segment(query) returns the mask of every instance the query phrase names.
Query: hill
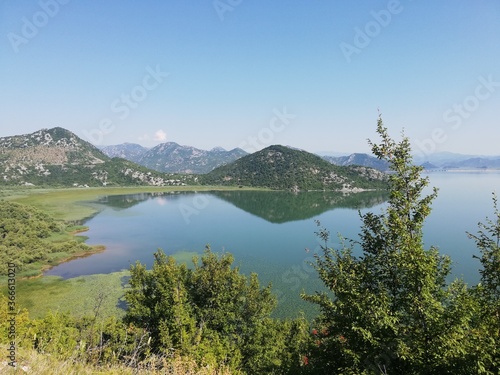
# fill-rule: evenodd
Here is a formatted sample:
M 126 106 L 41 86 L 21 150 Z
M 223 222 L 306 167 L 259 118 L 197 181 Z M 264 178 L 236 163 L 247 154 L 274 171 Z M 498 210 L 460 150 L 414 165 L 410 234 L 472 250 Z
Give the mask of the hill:
M 81 139 L 73 133 L 60 127 L 49 129 L 43 129 L 31 134 L 13 136 L 0 138 L 0 184 L 5 185 L 67 186 L 77 186 L 81 187 L 119 185 L 151 185 L 155 186 L 178 185 L 193 182 L 194 177 L 169 175 L 150 170 L 127 160 L 109 157 L 91 144 Z
M 243 150 L 238 148 L 228 151 L 218 147 L 208 151 L 189 146 L 182 146 L 174 142 L 166 142 L 146 151 L 137 159 L 137 163 L 157 171 L 173 173 L 185 173 L 202 174 L 207 173 L 219 166 L 230 163 L 248 154 Z
M 219 167 L 204 176 L 200 176 L 200 182 L 204 184 L 223 185 L 240 185 L 272 188 L 270 189 L 301 191 L 306 190 L 335 190 L 354 191 L 362 189 L 377 189 L 385 187 L 385 174 L 375 169 L 358 166 L 343 167 L 334 165 L 316 155 L 306 152 L 279 145 L 273 145 L 255 153 L 243 157 L 230 164 Z

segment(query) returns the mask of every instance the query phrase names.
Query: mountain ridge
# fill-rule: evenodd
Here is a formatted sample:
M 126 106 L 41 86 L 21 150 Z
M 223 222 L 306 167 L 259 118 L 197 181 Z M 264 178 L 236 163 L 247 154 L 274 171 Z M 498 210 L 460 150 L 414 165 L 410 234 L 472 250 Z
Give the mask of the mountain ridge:
M 235 148 L 229 151 L 219 146 L 215 147 L 208 151 L 185 145 L 182 146 L 175 142 L 166 142 L 155 147 L 168 145 L 175 146 L 179 151 L 173 155 L 169 152 L 159 151 L 157 155 L 143 156 L 148 152 L 152 150 L 134 143 L 126 143 L 118 145 L 100 147 L 109 157 L 118 156 L 155 170 L 173 173 L 188 173 L 205 174 L 221 165 L 227 164 L 243 156 L 248 155 L 243 149 Z M 426 170 L 439 169 L 443 170 L 450 169 L 500 169 L 500 156 L 492 156 L 470 155 L 445 152 L 440 152 L 423 157 L 419 155 L 414 155 L 414 161 L 416 165 L 422 165 Z M 377 169 L 384 172 L 388 170 L 388 163 L 366 153 L 353 153 L 340 156 L 315 154 L 334 165 L 343 166 L 358 165 Z M 143 153 L 134 155 L 131 147 L 144 149 Z M 289 146 L 285 146 L 300 151 L 307 151 L 302 149 Z M 211 158 L 211 160 L 203 160 L 203 158 Z M 221 157 L 220 153 L 225 154 Z
M 126 144 L 102 147 L 103 151 L 109 156 L 114 155 L 119 155 L 146 167 L 160 172 L 173 173 L 196 174 L 202 174 L 207 173 L 219 166 L 229 163 L 239 158 L 249 154 L 240 148 L 235 148 L 228 151 L 221 147 L 215 147 L 210 150 L 204 150 L 191 146 L 181 145 L 175 142 L 164 142 L 152 148 L 147 149 L 137 144 Z

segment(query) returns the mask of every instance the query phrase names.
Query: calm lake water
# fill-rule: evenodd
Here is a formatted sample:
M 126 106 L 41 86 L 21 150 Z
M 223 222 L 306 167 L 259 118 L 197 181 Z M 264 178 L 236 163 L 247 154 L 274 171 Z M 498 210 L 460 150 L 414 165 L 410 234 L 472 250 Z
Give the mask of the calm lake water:
M 151 267 L 154 252 L 159 248 L 181 260 L 189 261 L 197 253 L 201 253 L 208 243 L 215 252 L 229 252 L 234 255 L 236 263 L 244 273 L 257 272 L 262 285 L 272 282 L 274 291 L 279 297 L 277 316 L 294 316 L 299 309 L 310 315 L 314 308 L 301 300 L 299 294 L 303 291 L 310 293 L 323 288 L 315 272 L 308 263 L 313 260 L 313 254 L 319 251 L 319 243 L 314 233 L 318 229 L 314 220 L 319 220 L 332 234 L 330 246 L 339 246 L 336 234 L 340 233 L 345 238 L 358 239 L 361 222 L 358 211 L 380 213 L 385 206 L 386 197 L 383 193 L 367 192 L 347 196 L 337 193 L 312 192 L 295 194 L 286 192 L 238 191 L 190 193 L 140 194 L 104 197 L 98 202 L 101 211 L 85 223 L 89 228 L 87 244 L 101 244 L 107 246 L 104 252 L 59 265 L 45 273 L 67 278 L 90 274 L 107 273 L 126 269 L 137 260 Z M 438 198 L 433 202 L 433 210 L 425 225 L 425 242 L 427 247 L 434 245 L 443 253 L 450 255 L 453 261 L 453 277 L 463 277 L 466 282 L 473 284 L 479 280 L 478 269 L 480 263 L 471 256 L 478 253 L 473 242 L 467 238 L 466 231 L 476 232 L 478 222 L 493 214 L 491 192 L 500 190 L 500 173 L 430 173 L 431 185 L 440 189 Z

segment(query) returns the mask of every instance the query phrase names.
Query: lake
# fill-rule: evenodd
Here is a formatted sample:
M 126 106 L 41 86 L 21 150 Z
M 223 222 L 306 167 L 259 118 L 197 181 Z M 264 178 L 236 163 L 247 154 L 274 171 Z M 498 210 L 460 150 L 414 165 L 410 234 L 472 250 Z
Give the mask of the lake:
M 193 255 L 202 253 L 208 243 L 214 252 L 229 252 L 234 255 L 236 263 L 244 273 L 257 272 L 262 285 L 273 284 L 273 290 L 280 297 L 276 316 L 295 316 L 299 309 L 310 315 L 314 313 L 314 307 L 302 301 L 298 295 L 303 291 L 310 293 L 323 288 L 310 264 L 315 252 L 320 251 L 316 234 L 316 219 L 332 233 L 330 246 L 339 246 L 338 232 L 345 238 L 358 239 L 361 222 L 358 211 L 380 213 L 385 206 L 386 194 L 379 192 L 366 192 L 345 196 L 340 193 L 308 192 L 300 193 L 257 191 L 215 191 L 211 192 L 183 192 L 127 195 L 104 197 L 97 202 L 101 211 L 84 224 L 89 227 L 87 244 L 107 246 L 104 252 L 67 262 L 51 269 L 46 274 L 67 278 L 90 274 L 114 272 L 129 268 L 137 260 L 151 267 L 154 252 L 159 248 L 181 260 L 189 262 Z M 437 172 L 429 174 L 431 185 L 439 188 L 439 195 L 433 204 L 433 210 L 425 225 L 425 246 L 437 246 L 442 253 L 452 256 L 454 277 L 461 277 L 471 285 L 478 281 L 479 261 L 471 257 L 478 253 L 473 241 L 467 238 L 466 231 L 476 232 L 478 222 L 493 214 L 491 191 L 500 191 L 500 173 L 475 173 Z

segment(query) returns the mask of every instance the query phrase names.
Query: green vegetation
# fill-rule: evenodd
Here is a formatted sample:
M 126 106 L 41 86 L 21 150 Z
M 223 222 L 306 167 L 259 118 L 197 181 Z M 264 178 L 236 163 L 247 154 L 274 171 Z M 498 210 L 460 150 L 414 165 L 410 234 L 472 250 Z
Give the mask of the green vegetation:
M 98 164 L 88 165 L 84 164 L 44 165 L 44 173 L 39 173 L 35 166 L 29 166 L 24 174 L 3 182 L 6 185 L 18 185 L 22 183 L 29 183 L 39 187 L 64 187 L 79 186 L 83 187 L 114 186 L 133 186 L 154 185 L 158 186 L 169 185 L 166 180 L 178 181 L 177 184 L 182 184 L 196 185 L 195 177 L 191 175 L 169 174 L 154 171 L 124 159 L 114 158 Z
M 99 318 L 118 317 L 123 317 L 125 313 L 123 309 L 125 303 L 123 299 L 124 287 L 127 283 L 130 276 L 129 270 L 107 274 L 97 274 L 78 277 L 64 280 L 60 277 L 48 276 L 32 279 L 18 280 L 16 284 L 16 302 L 19 307 L 28 309 L 30 318 L 37 319 L 42 318 L 50 312 L 57 312 L 66 313 L 76 317 L 82 317 L 93 311 L 96 305 L 100 306 Z M 7 286 L 4 282 L 0 289 L 1 293 L 7 295 Z
M 134 265 L 131 270 L 130 289 L 127 290 L 125 297 L 129 305 L 125 321 L 145 329 L 151 336 L 150 349 L 153 353 L 164 355 L 175 353 L 197 359 L 197 362 L 214 366 L 221 363 L 230 368 L 248 373 L 271 373 L 296 372 L 300 365 L 299 358 L 301 347 L 307 334 L 307 326 L 304 320 L 286 321 L 271 320 L 270 315 L 276 303 L 269 286 L 261 289 L 256 273 L 248 278 L 240 273 L 238 268 L 232 268 L 233 258 L 230 254 L 217 256 L 207 248 L 199 265 L 196 257 L 193 261 L 195 265 L 192 270 L 183 265 L 178 265 L 172 257 L 168 257 L 161 251 L 155 253 L 155 260 L 151 273 L 141 264 Z
M 381 144 L 371 144 L 375 156 L 389 163 L 391 169 L 389 202 L 385 211 L 377 215 L 370 212 L 361 216 L 363 224 L 358 244 L 363 252 L 355 257 L 347 240 L 339 249 L 329 248 L 330 233 L 320 225 L 317 234 L 323 242 L 322 253 L 316 256 L 315 268 L 328 291 L 302 297 L 320 308 L 319 316 L 309 323 L 304 318 L 281 320 L 271 318 L 276 301 L 269 286 L 261 287 L 256 275 L 241 275 L 230 254 L 215 255 L 208 249 L 190 268 L 157 250 L 151 271 L 141 264 L 132 265 L 124 296 L 129 308 L 123 318 L 107 313 L 104 308 L 103 293 L 98 294 L 92 306 L 81 306 L 89 315 L 73 316 L 61 310 L 30 319 L 27 310 L 17 310 L 16 331 L 20 360 L 35 368 L 36 373 L 65 373 L 146 373 L 305 374 L 480 374 L 495 375 L 500 367 L 500 216 L 496 195 L 493 199 L 494 218 L 479 224 L 478 234 L 469 234 L 480 250 L 481 283 L 471 288 L 459 280 L 447 283 L 451 259 L 440 255 L 436 248 L 424 249 L 422 227 L 438 191 L 421 196 L 429 181 L 421 176 L 422 167 L 413 166 L 407 137 L 399 143 L 392 141 L 379 118 L 377 130 L 382 139 Z M 6 222 L 3 240 L 21 237 L 18 228 L 28 231 L 30 240 L 48 242 L 58 239 L 58 223 L 37 209 L 3 201 L 6 212 L 1 222 Z M 0 295 L 0 343 L 8 343 L 8 305 L 6 297 Z M 106 292 L 103 285 L 90 278 L 70 281 Z M 57 284 L 67 287 L 64 281 L 47 278 L 46 293 L 56 292 Z M 20 266 L 27 264 L 41 252 L 28 253 Z M 23 287 L 43 292 L 36 284 L 19 284 L 20 291 Z M 124 284 L 126 273 L 113 276 Z M 8 246 L 18 246 L 18 240 Z M 39 364 L 42 355 L 46 363 Z
M 474 237 L 482 253 L 482 284 L 471 290 L 459 279 L 446 286 L 446 279 L 450 272 L 450 258 L 440 255 L 436 248 L 424 249 L 422 228 L 425 219 L 431 211 L 430 204 L 437 194 L 436 188 L 429 196 L 420 196 L 429 179 L 420 177 L 422 167 L 413 166 L 410 151 L 409 140 L 405 137 L 398 145 L 391 139 L 379 118 L 378 130 L 383 142 L 379 145 L 372 144 L 373 153 L 381 159 L 388 161 L 393 172 L 390 177 L 390 200 L 385 213 L 378 215 L 368 213 L 362 216 L 363 222 L 360 244 L 363 252 L 360 257 L 355 257 L 350 246 L 333 249 L 328 247 L 329 233 L 322 227 L 317 234 L 324 242 L 322 255 L 316 256 L 316 268 L 320 277 L 331 293 L 318 293 L 302 297 L 320 306 L 321 313 L 315 323 L 317 327 L 317 346 L 309 351 L 311 373 L 370 374 L 496 374 L 500 364 L 498 335 L 500 324 L 498 311 L 500 250 L 498 246 L 500 237 L 500 216 L 495 204 L 496 221 L 489 221 L 489 226 L 481 226 L 485 231 Z
M 11 202 L 0 202 L 0 276 L 6 276 L 9 262 L 14 264 L 18 270 L 20 277 L 39 276 L 44 267 L 56 264 L 73 256 L 80 256 L 100 249 L 90 247 L 75 239 L 68 232 L 75 229 L 62 226 L 47 214 L 36 208 Z
M 354 166 L 347 167 L 335 166 L 316 155 L 303 151 L 295 150 L 284 146 L 274 145 L 257 152 L 243 157 L 228 165 L 222 166 L 205 175 L 199 177 L 201 184 L 227 185 L 232 186 L 239 185 L 265 187 L 278 190 L 340 190 L 344 188 L 383 189 L 387 187 L 384 174 L 376 170 L 364 167 Z

